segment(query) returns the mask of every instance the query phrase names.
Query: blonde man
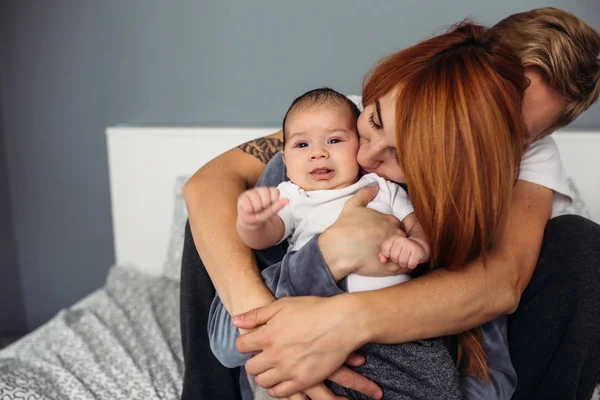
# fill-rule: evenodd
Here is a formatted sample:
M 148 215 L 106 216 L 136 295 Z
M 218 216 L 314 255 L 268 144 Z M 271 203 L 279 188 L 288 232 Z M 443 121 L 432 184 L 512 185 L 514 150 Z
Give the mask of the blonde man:
M 528 129 L 528 143 L 542 143 L 548 157 L 534 169 L 524 171 L 516 185 L 506 235 L 512 239 L 488 259 L 485 270 L 472 263 L 457 271 L 439 270 L 385 291 L 365 292 L 358 297 L 353 294 L 328 298 L 292 298 L 277 302 L 264 287 L 251 252 L 235 238 L 235 202 L 242 191 L 255 185 L 266 163 L 281 146 L 281 132 L 229 151 L 202 168 L 187 184 L 184 193 L 190 220 L 182 268 L 182 327 L 186 370 L 183 398 L 230 398 L 237 378 L 209 357 L 205 317 L 213 295 L 206 274 L 207 270 L 227 310 L 234 315 L 263 305 L 257 312 L 247 313 L 237 326 L 249 329 L 266 319 L 272 322 L 242 337 L 237 346 L 241 350 L 251 342 L 264 352 L 287 354 L 299 337 L 305 345 L 297 345 L 287 370 L 272 359 L 260 366 L 280 382 L 271 381 L 271 394 L 281 398 L 296 392 L 308 392 L 313 400 L 330 399 L 331 395 L 315 389 L 319 382 L 309 364 L 332 372 L 330 380 L 377 398 L 382 394 L 375 384 L 339 365 L 351 349 L 368 342 L 401 343 L 464 331 L 504 314 L 510 314 L 509 343 L 519 382 L 513 399 L 589 399 L 600 374 L 600 291 L 600 226 L 580 217 L 568 216 L 549 219 L 564 182 L 560 179 L 562 167 L 552 139 L 543 137 L 572 121 L 598 99 L 600 75 L 600 35 L 571 14 L 548 8 L 512 15 L 495 26 L 518 51 L 531 82 L 525 97 L 524 116 Z M 368 202 L 368 192 L 343 211 L 334 228 L 296 254 L 319 270 L 319 264 L 356 263 L 356 252 L 376 237 L 396 228 L 396 224 L 358 205 Z M 317 309 L 328 315 L 355 315 L 351 319 L 337 318 L 335 327 L 319 318 L 304 320 Z M 336 239 L 336 234 L 342 234 L 350 252 L 338 254 L 326 243 Z M 257 254 L 261 269 L 273 262 L 272 253 Z M 350 356 L 349 363 L 356 366 L 361 360 Z M 487 356 L 493 358 L 493 346 L 486 347 Z M 385 146 L 381 157 L 391 157 Z M 390 308 L 388 304 L 402 304 L 407 306 Z M 327 343 L 322 339 L 336 337 Z

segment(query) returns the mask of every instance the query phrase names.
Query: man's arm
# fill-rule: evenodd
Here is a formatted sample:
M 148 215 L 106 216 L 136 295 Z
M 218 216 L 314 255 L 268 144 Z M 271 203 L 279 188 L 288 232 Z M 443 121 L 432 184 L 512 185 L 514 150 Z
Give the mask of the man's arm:
M 274 298 L 263 283 L 251 249 L 242 243 L 236 232 L 236 203 L 239 196 L 243 191 L 255 185 L 267 163 L 282 147 L 282 131 L 248 142 L 217 157 L 198 170 L 186 183 L 183 192 L 194 242 L 213 283 L 223 303 L 228 311 L 235 314 L 267 303 Z
M 551 215 L 553 192 L 549 189 L 539 185 L 519 180 L 515 186 L 507 223 L 504 233 L 496 239 L 487 255 L 486 265 L 478 259 L 461 268 L 436 270 L 404 284 L 376 291 L 354 293 L 349 295 L 356 323 L 367 328 L 353 330 L 360 334 L 366 330 L 366 335 L 358 339 L 361 344 L 370 342 L 387 343 L 398 343 L 458 333 L 483 324 L 499 316 L 513 312 L 517 307 L 521 296 L 532 276 L 540 252 L 545 226 Z M 321 247 L 327 261 L 325 246 Z M 398 304 L 402 305 L 403 312 L 399 312 Z

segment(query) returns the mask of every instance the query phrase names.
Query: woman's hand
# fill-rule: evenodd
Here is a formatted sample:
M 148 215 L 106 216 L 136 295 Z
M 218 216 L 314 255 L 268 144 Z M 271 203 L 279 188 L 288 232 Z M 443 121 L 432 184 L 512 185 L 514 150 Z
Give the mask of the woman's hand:
M 382 398 L 382 391 L 375 383 L 346 367 L 342 366 L 327 379 L 339 385 L 358 392 L 375 399 Z M 326 387 L 323 382 L 304 391 L 282 399 L 295 400 L 306 400 L 310 398 L 312 400 L 340 400 L 345 398 L 336 395 L 330 389 Z M 357 353 L 351 353 L 346 361 L 346 365 L 356 367 L 365 364 L 365 357 Z
M 246 369 L 249 374 L 256 376 L 256 383 L 262 387 L 269 388 L 269 395 L 273 397 L 285 397 L 311 388 L 327 379 L 340 382 L 347 387 L 354 379 L 356 391 L 358 386 L 364 387 L 364 381 L 357 381 L 357 374 L 348 374 L 349 370 L 340 368 L 353 350 L 368 342 L 367 330 L 359 321 L 355 321 L 354 311 L 359 305 L 348 301 L 349 295 L 344 294 L 329 298 L 305 297 L 284 298 L 265 306 L 234 317 L 233 322 L 236 327 L 244 329 L 256 329 L 249 333 L 239 337 L 236 342 L 237 349 L 242 353 L 258 353 L 246 363 Z M 376 399 L 381 389 L 367 386 L 368 395 Z
M 383 242 L 391 236 L 407 236 L 400 228 L 401 224 L 394 216 L 385 214 L 366 208 L 367 204 L 374 198 L 378 191 L 378 187 L 368 187 L 362 189 L 347 202 L 337 220 L 319 236 L 318 242 L 321 252 L 334 280 L 338 281 L 354 271 L 365 276 L 387 276 L 410 271 L 402 269 L 396 264 L 390 262 L 382 264 L 378 257 Z

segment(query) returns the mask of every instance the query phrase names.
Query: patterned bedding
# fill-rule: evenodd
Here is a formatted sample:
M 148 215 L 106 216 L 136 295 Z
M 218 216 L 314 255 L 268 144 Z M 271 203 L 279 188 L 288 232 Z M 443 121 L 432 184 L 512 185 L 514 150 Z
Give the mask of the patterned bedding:
M 115 399 L 140 400 L 177 399 L 182 391 L 183 362 L 180 341 L 179 312 L 179 283 L 166 277 L 157 278 L 148 276 L 127 268 L 112 267 L 105 286 L 77 305 L 61 312 L 49 322 L 21 340 L 0 352 L 0 399 L 76 399 L 80 400 Z
M 49 322 L 18 342 L 0 352 L 0 400 L 20 399 L 143 400 L 178 399 L 181 392 L 183 369 L 179 324 L 179 282 L 165 277 L 156 278 L 148 276 L 127 268 L 112 267 L 105 286 L 77 305 L 60 313 Z M 592 400 L 600 400 L 600 393 L 597 387 Z

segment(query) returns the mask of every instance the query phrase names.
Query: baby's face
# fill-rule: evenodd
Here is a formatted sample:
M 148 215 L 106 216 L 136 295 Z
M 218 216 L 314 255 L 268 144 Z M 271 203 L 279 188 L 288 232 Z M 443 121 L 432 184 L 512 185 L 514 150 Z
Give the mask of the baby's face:
M 288 116 L 286 123 L 286 142 L 283 153 L 288 175 L 291 181 L 305 190 L 324 190 L 344 188 L 356 182 L 358 178 L 359 166 L 356 158 L 358 150 L 358 137 L 350 110 L 341 106 L 319 105 L 321 106 L 308 107 L 297 110 Z

